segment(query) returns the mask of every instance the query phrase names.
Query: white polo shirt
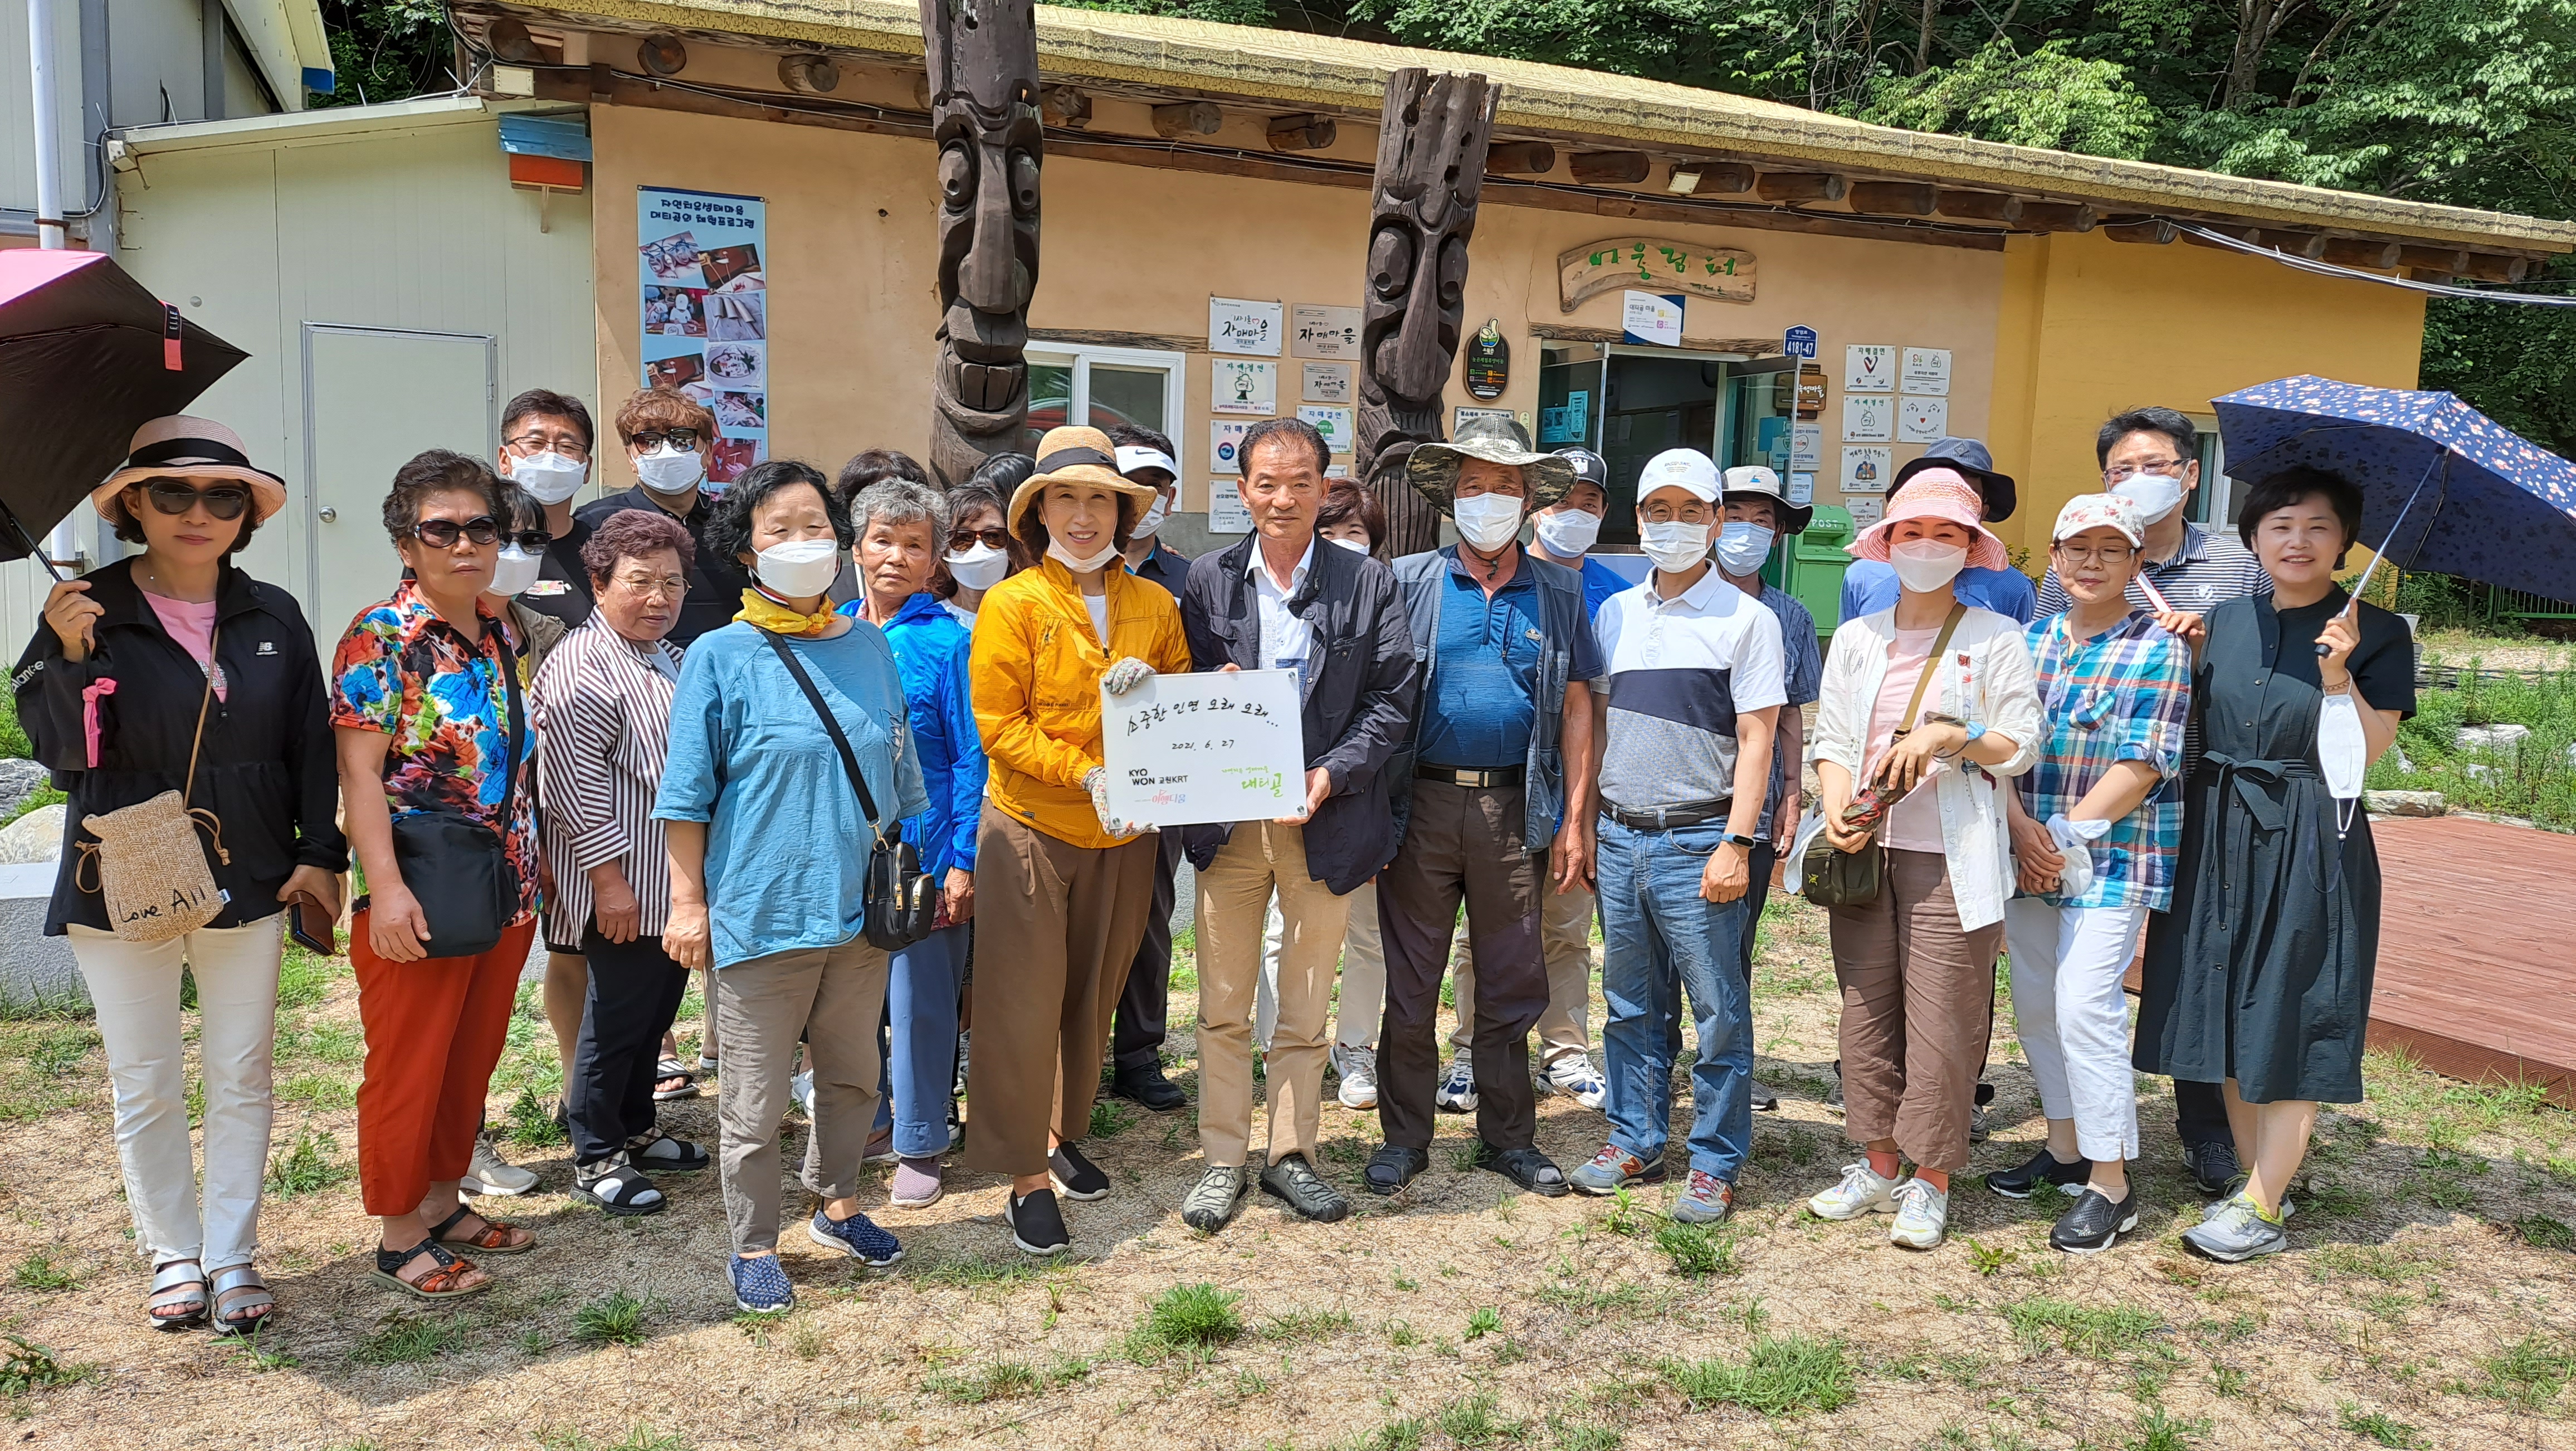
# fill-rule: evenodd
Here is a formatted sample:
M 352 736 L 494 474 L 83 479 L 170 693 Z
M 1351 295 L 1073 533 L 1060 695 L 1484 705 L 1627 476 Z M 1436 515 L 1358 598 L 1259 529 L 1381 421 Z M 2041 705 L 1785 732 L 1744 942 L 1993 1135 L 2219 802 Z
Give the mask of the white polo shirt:
M 1259 668 L 1289 668 L 1299 670 L 1301 688 L 1313 645 L 1313 627 L 1288 608 L 1288 599 L 1300 589 L 1314 562 L 1315 541 L 1311 537 L 1305 553 L 1292 571 L 1288 588 L 1284 592 L 1273 580 L 1265 564 L 1258 539 L 1250 550 L 1247 571 L 1254 583 L 1260 634 Z
M 1737 713 L 1785 704 L 1784 651 L 1780 621 L 1762 602 L 1726 581 L 1712 560 L 1701 579 L 1675 599 L 1663 599 L 1655 593 L 1660 574 L 1603 602 L 1593 626 L 1609 671 L 1607 739 L 1598 788 L 1605 803 L 1625 810 L 1644 811 L 1722 800 L 1733 795 Z

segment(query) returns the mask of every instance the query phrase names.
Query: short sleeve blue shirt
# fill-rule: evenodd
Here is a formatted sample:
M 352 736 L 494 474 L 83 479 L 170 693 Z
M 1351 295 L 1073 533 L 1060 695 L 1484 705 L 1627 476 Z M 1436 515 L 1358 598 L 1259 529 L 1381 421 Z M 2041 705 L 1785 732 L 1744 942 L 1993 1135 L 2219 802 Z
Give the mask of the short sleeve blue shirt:
M 1541 601 L 1532 562 L 1525 555 L 1511 582 L 1489 598 L 1449 550 L 1430 692 L 1424 705 L 1419 759 L 1429 764 L 1466 769 L 1494 769 L 1526 764 L 1535 720 L 1535 681 L 1545 642 Z M 1587 627 L 1572 640 L 1569 680 L 1590 681 L 1606 673 L 1594 633 Z

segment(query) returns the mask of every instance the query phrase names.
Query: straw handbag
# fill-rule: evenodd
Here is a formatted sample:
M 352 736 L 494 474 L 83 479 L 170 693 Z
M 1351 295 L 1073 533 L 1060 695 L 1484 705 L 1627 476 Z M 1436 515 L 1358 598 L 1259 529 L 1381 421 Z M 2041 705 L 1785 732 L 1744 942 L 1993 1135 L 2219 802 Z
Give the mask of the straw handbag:
M 179 937 L 212 921 L 224 908 L 227 899 L 217 886 L 197 834 L 202 828 L 210 838 L 217 859 L 229 866 L 229 855 L 220 842 L 221 821 L 211 810 L 188 807 L 207 714 L 213 697 L 215 647 L 220 626 L 209 640 L 207 679 L 182 792 L 165 792 L 138 804 L 83 818 L 82 826 L 98 840 L 78 844 L 82 867 L 94 872 L 95 884 L 83 884 L 76 869 L 75 887 L 99 892 L 116 936 L 129 942 L 156 943 Z

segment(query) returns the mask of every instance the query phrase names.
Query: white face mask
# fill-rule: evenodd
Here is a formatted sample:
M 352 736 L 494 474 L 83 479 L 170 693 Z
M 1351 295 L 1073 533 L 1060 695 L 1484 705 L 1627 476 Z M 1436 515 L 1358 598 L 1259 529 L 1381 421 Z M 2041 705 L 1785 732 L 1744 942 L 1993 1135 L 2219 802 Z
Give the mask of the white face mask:
M 1549 554 L 1566 559 L 1576 559 L 1587 553 L 1597 539 L 1601 523 L 1600 518 L 1578 509 L 1568 508 L 1538 516 L 1534 524 L 1537 541 Z
M 647 487 L 664 494 L 685 493 L 705 480 L 704 459 L 696 449 L 681 450 L 666 442 L 634 461 L 638 476 Z
M 2349 687 L 2343 693 L 2324 696 L 2318 730 L 2318 747 L 2321 770 L 2331 794 L 2340 802 L 2353 802 L 2361 796 L 2369 760 L 2367 744 L 2355 699 Z
M 1489 552 L 1498 550 L 1512 542 L 1517 536 L 1522 518 L 1524 501 L 1516 497 L 1489 493 L 1453 500 L 1452 512 L 1460 537 L 1473 548 Z
M 537 580 L 542 564 L 542 554 L 524 552 L 515 545 L 507 545 L 498 552 L 493 580 L 483 593 L 498 597 L 517 596 Z
M 1891 546 L 1890 561 L 1904 588 L 1919 593 L 1935 592 L 1949 586 L 1964 567 L 1968 556 L 1966 548 L 1918 538 Z
M 952 553 L 945 556 L 945 562 L 952 577 L 961 588 L 978 591 L 989 590 L 1006 576 L 1009 561 L 1007 552 L 980 541 L 962 553 Z
M 1051 538 L 1046 554 L 1060 563 L 1077 575 L 1095 572 L 1121 556 L 1116 544 L 1105 542 L 1099 552 L 1089 557 L 1077 556 L 1064 546 L 1062 542 Z
M 1728 574 L 1739 577 L 1750 576 L 1760 569 L 1770 554 L 1775 538 L 1774 530 L 1747 522 L 1729 522 L 1722 527 L 1717 548 L 1720 564 Z
M 1330 536 L 1328 542 L 1364 555 L 1371 553 L 1371 545 L 1363 540 L 1337 536 Z
M 573 497 L 587 480 L 588 466 L 550 450 L 522 457 L 514 455 L 506 459 L 508 477 L 518 483 L 542 504 L 548 506 L 564 503 Z
M 2184 496 L 2182 482 L 2169 476 L 2142 473 L 2130 477 L 2112 486 L 2108 492 L 2129 499 L 2138 506 L 2142 523 L 2151 526 L 2170 516 L 2182 503 Z
M 1144 539 L 1155 534 L 1168 515 L 1168 500 L 1159 492 L 1131 530 L 1131 539 Z
M 1692 569 L 1707 556 L 1712 528 L 1707 524 L 1670 522 L 1658 523 L 1649 522 L 1641 525 L 1641 549 L 1662 572 L 1678 574 Z
M 829 537 L 786 542 L 758 551 L 754 570 L 759 581 L 773 593 L 787 599 L 811 598 L 826 593 L 841 568 L 837 543 Z

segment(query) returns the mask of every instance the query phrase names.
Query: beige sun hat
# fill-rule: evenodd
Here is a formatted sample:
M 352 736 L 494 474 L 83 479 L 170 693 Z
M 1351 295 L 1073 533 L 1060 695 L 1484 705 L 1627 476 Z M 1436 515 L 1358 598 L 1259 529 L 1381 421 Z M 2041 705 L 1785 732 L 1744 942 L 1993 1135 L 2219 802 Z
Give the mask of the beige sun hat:
M 146 422 L 133 436 L 128 460 L 91 494 L 91 503 L 100 516 L 115 520 L 111 507 L 125 488 L 156 478 L 174 477 L 203 481 L 228 481 L 246 484 L 252 496 L 252 518 L 263 523 L 285 505 L 287 496 L 282 478 L 253 466 L 239 436 L 217 421 L 184 415 L 169 415 Z
M 1419 494 L 1444 513 L 1454 513 L 1455 487 L 1463 462 L 1471 458 L 1519 469 L 1524 479 L 1527 512 L 1559 502 L 1577 480 L 1575 463 L 1560 454 L 1536 451 L 1516 420 L 1494 416 L 1472 417 L 1459 426 L 1453 440 L 1423 442 L 1413 449 L 1406 464 L 1408 478 Z
M 1139 499 L 1141 509 L 1160 494 L 1154 487 L 1134 481 L 1119 473 L 1115 446 L 1103 431 L 1085 426 L 1062 426 L 1046 431 L 1037 450 L 1037 471 L 1015 489 L 1008 510 L 1009 530 L 1016 536 L 1048 484 L 1077 483 L 1113 490 Z

